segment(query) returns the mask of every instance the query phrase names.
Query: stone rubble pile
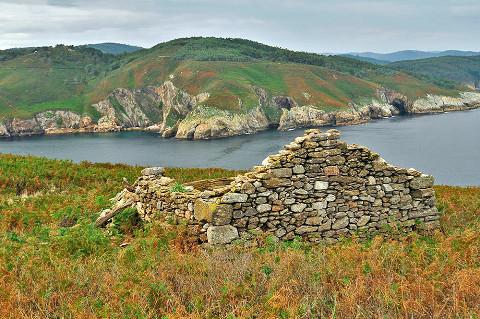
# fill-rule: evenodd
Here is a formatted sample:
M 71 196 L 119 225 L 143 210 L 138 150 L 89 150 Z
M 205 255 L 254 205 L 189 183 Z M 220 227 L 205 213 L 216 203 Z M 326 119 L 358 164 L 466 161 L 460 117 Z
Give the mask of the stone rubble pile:
M 286 146 L 278 154 L 269 156 L 261 165 L 242 175 L 237 176 L 231 184 L 202 191 L 190 188 L 185 192 L 172 192 L 174 180 L 164 176 L 161 168 L 145 169 L 130 191 L 126 189 L 116 197 L 114 206 L 126 201 L 122 198 L 128 198 L 130 206 L 136 207 L 141 218 L 146 221 L 157 220 L 173 221 L 186 223 L 201 242 L 208 242 L 212 244 L 227 244 L 238 238 L 250 239 L 254 233 L 267 232 L 285 241 L 300 236 L 309 242 L 334 241 L 341 237 L 356 234 L 363 236 L 374 233 L 388 232 L 391 228 L 407 232 L 415 229 L 428 230 L 439 228 L 439 214 L 435 206 L 435 196 L 432 176 L 422 174 L 414 169 L 399 168 L 388 164 L 377 154 L 362 146 L 348 144 L 339 140 L 340 134 L 337 130 L 330 130 L 324 133 L 316 129 L 309 129 L 305 134 Z M 101 215 L 109 214 L 108 210 Z

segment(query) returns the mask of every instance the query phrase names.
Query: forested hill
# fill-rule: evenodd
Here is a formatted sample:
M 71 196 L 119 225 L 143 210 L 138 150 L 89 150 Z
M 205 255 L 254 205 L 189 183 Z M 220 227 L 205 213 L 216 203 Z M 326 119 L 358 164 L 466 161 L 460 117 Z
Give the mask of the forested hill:
M 428 77 L 434 79 L 443 79 L 465 84 L 480 89 L 480 56 L 470 56 L 466 57 L 454 56 L 445 56 L 447 57 L 432 58 L 413 61 L 405 61 L 392 63 L 390 66 L 398 70 L 404 71 L 409 73 Z
M 93 48 L 101 51 L 104 53 L 117 55 L 126 53 L 130 53 L 138 51 L 144 49 L 141 47 L 135 46 L 118 43 L 111 43 L 109 42 L 107 43 L 87 44 L 86 47 Z

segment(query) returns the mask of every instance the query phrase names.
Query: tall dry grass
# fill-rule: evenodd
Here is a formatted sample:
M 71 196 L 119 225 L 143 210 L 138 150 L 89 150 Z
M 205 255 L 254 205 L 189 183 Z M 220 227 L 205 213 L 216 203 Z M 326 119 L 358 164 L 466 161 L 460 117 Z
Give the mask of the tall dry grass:
M 239 245 L 228 248 L 208 249 L 192 246 L 181 226 L 144 225 L 136 228 L 118 228 L 110 235 L 93 227 L 94 214 L 108 204 L 108 200 L 121 186 L 123 177 L 133 181 L 140 168 L 117 165 L 76 164 L 42 159 L 6 156 L 0 156 L 0 318 L 479 318 L 480 312 L 480 188 L 436 187 L 438 205 L 442 212 L 442 229 L 429 236 L 414 233 L 396 240 L 377 237 L 364 241 L 347 239 L 338 244 L 311 246 L 298 241 L 279 243 L 269 237 L 259 237 L 255 247 Z M 209 177 L 232 176 L 232 172 L 201 170 L 171 170 L 170 174 L 189 177 L 181 182 Z M 73 219 L 75 227 L 60 227 L 66 218 Z M 20 193 L 12 180 L 21 181 Z M 129 243 L 123 248 L 118 247 L 122 243 Z

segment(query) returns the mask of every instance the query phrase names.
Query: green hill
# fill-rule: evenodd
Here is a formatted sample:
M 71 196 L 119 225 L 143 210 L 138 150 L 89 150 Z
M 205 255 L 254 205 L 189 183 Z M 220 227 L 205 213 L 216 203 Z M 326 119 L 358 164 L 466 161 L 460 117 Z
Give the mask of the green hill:
M 452 56 L 433 58 L 411 61 L 396 62 L 388 65 L 398 70 L 425 77 L 435 79 L 443 79 L 475 87 L 480 89 L 480 56 L 470 56 L 468 57 Z
M 141 47 L 135 46 L 118 43 L 113 43 L 107 42 L 109 43 L 88 44 L 84 46 L 102 51 L 103 53 L 116 55 L 135 52 L 144 49 Z
M 89 103 L 83 101 L 83 93 L 87 84 L 93 80 L 103 76 L 112 69 L 110 65 L 117 59 L 112 55 L 107 55 L 93 48 L 76 47 L 59 45 L 55 47 L 47 47 L 9 50 L 0 52 L 0 57 L 3 56 L 3 60 L 0 64 L 0 114 L 8 116 L 28 117 L 35 113 L 48 109 L 70 109 L 81 113 L 90 111 L 85 109 L 89 107 Z
M 212 38 L 184 38 L 163 43 L 151 48 L 117 56 L 102 53 L 94 48 L 61 46 L 0 51 L 0 116 L 26 118 L 44 110 L 59 109 L 71 110 L 98 118 L 91 105 L 104 99 L 117 88 L 142 88 L 148 86 L 158 86 L 169 79 L 179 88 L 192 95 L 207 92 L 211 95 L 206 104 L 217 109 L 244 112 L 258 105 L 258 98 L 254 87 L 260 87 L 270 94 L 293 97 L 300 105 L 308 105 L 327 110 L 345 107 L 351 103 L 376 96 L 377 89 L 384 87 L 397 91 L 413 99 L 429 93 L 451 95 L 457 93 L 433 83 L 389 68 L 340 56 L 328 56 L 288 50 L 269 46 L 248 40 Z

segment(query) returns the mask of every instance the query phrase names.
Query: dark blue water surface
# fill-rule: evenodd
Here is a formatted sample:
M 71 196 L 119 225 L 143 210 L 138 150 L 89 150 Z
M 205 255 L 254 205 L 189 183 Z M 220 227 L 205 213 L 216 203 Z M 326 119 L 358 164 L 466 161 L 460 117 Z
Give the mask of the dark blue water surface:
M 235 169 L 244 169 L 260 163 L 269 154 L 275 153 L 284 145 L 303 133 L 303 130 L 284 132 L 271 130 L 253 135 L 235 137 L 224 139 L 201 141 L 187 141 L 172 139 L 163 139 L 156 134 L 141 132 L 122 132 L 116 133 L 26 137 L 0 140 L 0 152 L 5 153 L 26 154 L 78 161 L 108 162 L 134 164 L 150 166 L 199 167 L 219 167 Z M 444 114 L 406 117 L 398 117 L 376 121 L 363 125 L 343 127 L 338 128 L 342 133 L 342 138 L 350 143 L 362 144 L 377 152 L 390 163 L 404 167 L 412 167 L 435 176 L 437 184 L 461 185 L 480 185 L 480 110 Z

